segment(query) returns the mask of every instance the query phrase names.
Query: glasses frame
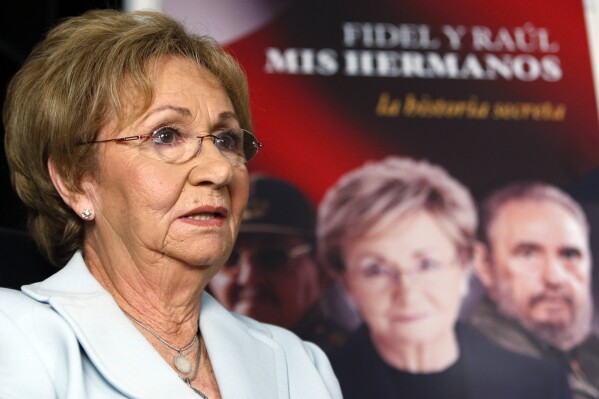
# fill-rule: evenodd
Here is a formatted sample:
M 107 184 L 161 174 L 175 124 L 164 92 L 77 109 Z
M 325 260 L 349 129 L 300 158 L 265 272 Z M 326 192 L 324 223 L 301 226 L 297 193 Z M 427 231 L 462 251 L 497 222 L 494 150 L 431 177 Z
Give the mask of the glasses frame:
M 258 152 L 259 148 L 263 147 L 263 144 L 257 140 L 253 133 L 245 129 L 241 129 L 243 135 L 242 140 L 244 149 L 243 154 L 246 163 L 253 159 Z M 153 133 L 142 135 L 135 135 L 110 139 L 105 139 L 79 142 L 79 144 L 84 145 L 96 144 L 112 142 L 121 143 L 138 140 L 144 140 L 151 139 L 162 127 L 151 132 Z M 199 154 L 204 139 L 209 137 L 213 139 L 213 143 L 219 137 L 214 134 L 208 134 L 201 136 L 191 136 L 189 137 L 199 139 L 199 143 L 197 149 L 191 157 L 181 162 L 186 162 Z M 252 154 L 248 157 L 245 149 L 247 143 L 255 149 Z M 220 131 L 227 131 L 231 129 L 224 129 Z M 249 136 L 249 138 L 245 138 Z
M 383 276 L 379 276 L 381 279 L 378 284 L 383 284 L 385 285 L 384 289 L 397 285 L 400 281 L 407 278 L 419 286 L 428 278 L 437 277 L 455 270 L 461 266 L 461 264 L 458 258 L 455 258 L 450 261 L 444 262 L 440 268 L 434 270 L 424 271 L 419 271 L 414 268 L 407 270 L 400 270 L 394 267 L 390 272 L 386 271 Z M 380 289 L 384 287 L 373 288 L 373 280 L 370 280 L 371 277 L 366 276 L 364 270 L 356 270 L 348 273 L 351 279 L 355 279 L 366 287 L 370 287 L 372 289 Z

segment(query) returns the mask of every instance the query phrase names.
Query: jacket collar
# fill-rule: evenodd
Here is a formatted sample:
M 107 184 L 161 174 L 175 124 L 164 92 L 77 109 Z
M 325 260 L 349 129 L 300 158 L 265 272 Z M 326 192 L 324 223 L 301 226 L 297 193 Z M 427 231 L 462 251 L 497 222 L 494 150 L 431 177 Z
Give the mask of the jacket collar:
M 22 287 L 23 292 L 38 301 L 48 303 L 71 327 L 84 351 L 96 368 L 109 383 L 128 396 L 149 398 L 158 397 L 197 398 L 196 394 L 190 390 L 123 313 L 111 296 L 90 273 L 86 266 L 81 253 L 77 252 L 62 270 L 42 282 Z M 258 324 L 250 325 L 227 311 L 211 296 L 204 292 L 200 314 L 200 327 L 222 397 L 286 398 L 288 394 L 284 389 L 288 384 L 284 352 Z

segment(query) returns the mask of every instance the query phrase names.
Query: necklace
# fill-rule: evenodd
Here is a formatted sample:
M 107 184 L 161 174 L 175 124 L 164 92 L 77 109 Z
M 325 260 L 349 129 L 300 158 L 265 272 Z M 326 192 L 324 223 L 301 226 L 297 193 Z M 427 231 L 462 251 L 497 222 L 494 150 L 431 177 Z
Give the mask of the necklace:
M 191 362 L 184 353 L 186 351 L 195 345 L 198 341 L 198 335 L 196 334 L 191 342 L 185 346 L 181 348 L 176 347 L 165 340 L 147 326 L 136 319 L 129 314 L 127 312 L 123 311 L 130 319 L 157 339 L 164 345 L 169 348 L 177 352 L 177 355 L 173 358 L 173 362 L 177 370 L 181 373 L 187 375 L 193 370 L 193 366 Z M 197 372 L 197 365 L 199 365 L 199 357 L 200 352 L 198 351 L 197 363 L 196 368 L 196 373 L 194 373 L 194 379 Z
M 131 320 L 152 335 L 168 348 L 177 351 L 178 354 L 174 357 L 173 361 L 175 366 L 178 371 L 186 375 L 190 373 L 194 369 L 192 363 L 184 354 L 184 352 L 193 347 L 198 342 L 198 350 L 196 359 L 195 370 L 191 376 L 184 377 L 180 376 L 181 380 L 186 383 L 189 387 L 203 399 L 209 399 L 206 395 L 199 390 L 193 387 L 191 383 L 197 376 L 200 364 L 201 354 L 201 334 L 199 330 L 191 342 L 182 348 L 176 347 L 165 340 L 147 326 L 123 310 L 124 314 Z
M 201 340 L 198 347 L 198 352 L 197 354 L 195 371 L 192 376 L 188 377 L 180 377 L 189 387 L 203 399 L 208 399 L 208 398 L 204 393 L 197 389 L 192 386 L 191 383 L 196 377 L 199 369 L 200 364 L 201 352 Z

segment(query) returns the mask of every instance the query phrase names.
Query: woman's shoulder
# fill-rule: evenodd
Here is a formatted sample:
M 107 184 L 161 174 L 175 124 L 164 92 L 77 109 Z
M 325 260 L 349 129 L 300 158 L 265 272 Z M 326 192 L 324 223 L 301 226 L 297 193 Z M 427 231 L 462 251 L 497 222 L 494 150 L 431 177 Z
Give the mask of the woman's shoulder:
M 274 356 L 270 360 L 276 359 L 274 363 L 285 366 L 287 382 L 290 386 L 290 392 L 302 392 L 302 396 L 313 397 L 341 398 L 341 392 L 337 379 L 334 374 L 327 357 L 321 349 L 313 343 L 304 341 L 294 333 L 284 328 L 274 325 L 260 322 L 240 314 L 230 313 L 241 325 L 237 324 L 237 328 L 243 326 L 252 337 L 272 348 Z M 303 394 L 307 392 L 312 392 L 307 396 Z
M 25 339 L 29 342 L 28 347 L 41 352 L 53 352 L 64 350 L 66 346 L 76 346 L 76 337 L 67 322 L 46 303 L 38 301 L 19 291 L 4 288 L 0 288 L 0 330 L 4 339 L 0 343 L 0 345 L 8 347 L 8 342 Z
M 200 327 L 205 334 L 204 327 L 212 329 L 226 329 L 232 331 L 236 331 L 237 336 L 246 338 L 248 333 L 252 338 L 264 343 L 276 350 L 284 352 L 287 358 L 299 361 L 305 360 L 307 355 L 312 363 L 318 366 L 325 364 L 330 367 L 327 357 L 321 349 L 314 344 L 303 340 L 294 333 L 284 328 L 271 324 L 260 322 L 252 318 L 227 310 L 213 297 L 205 292 L 202 302 L 202 308 L 200 316 Z
M 43 312 L 46 310 L 50 312 L 47 305 L 39 302 L 24 294 L 23 292 L 12 289 L 0 287 L 0 314 L 15 321 L 24 319 L 25 317 L 33 312 Z
M 13 289 L 0 287 L 0 313 L 16 321 L 25 319 L 27 316 L 31 316 L 33 314 L 55 314 L 46 302 L 39 301 L 24 293 Z M 57 317 L 57 320 L 62 318 Z
M 256 332 L 261 333 L 281 345 L 287 351 L 301 348 L 308 351 L 311 355 L 315 352 L 321 352 L 317 346 L 309 342 L 304 341 L 291 331 L 282 327 L 275 325 L 261 322 L 246 316 L 235 313 L 231 314 L 238 319 L 238 320 L 256 333 Z
M 39 302 L 16 290 L 0 288 L 0 374 L 3 382 L 0 386 L 0 397 L 47 397 L 48 392 L 54 392 L 57 381 L 67 381 L 69 377 L 65 367 L 57 367 L 62 363 L 66 364 L 68 359 L 72 361 L 78 354 L 78 343 L 73 333 L 64 320 L 58 315 L 46 304 Z M 30 384 L 23 384 L 23 376 L 35 376 L 35 381 Z

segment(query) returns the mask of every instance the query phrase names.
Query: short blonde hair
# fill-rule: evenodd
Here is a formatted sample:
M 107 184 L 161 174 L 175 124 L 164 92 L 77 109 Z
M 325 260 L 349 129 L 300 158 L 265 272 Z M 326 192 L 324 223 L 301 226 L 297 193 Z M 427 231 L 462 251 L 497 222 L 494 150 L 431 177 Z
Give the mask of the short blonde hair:
M 377 162 L 369 162 L 362 167 L 341 177 L 337 183 L 329 189 L 318 209 L 317 235 L 319 260 L 327 267 L 337 272 L 343 272 L 345 268 L 342 256 L 343 247 L 350 242 L 371 233 L 377 229 L 383 229 L 392 223 L 405 216 L 421 210 L 429 211 L 443 227 L 456 245 L 459 254 L 468 259 L 472 258 L 473 246 L 476 239 L 477 216 L 474 202 L 468 190 L 439 166 L 432 165 L 426 161 L 420 161 L 393 156 Z
M 114 10 L 96 10 L 77 17 L 69 18 L 51 30 L 43 41 L 36 46 L 22 67 L 10 82 L 3 111 L 5 130 L 5 146 L 14 188 L 28 209 L 30 230 L 41 250 L 51 262 L 59 266 L 63 265 L 83 243 L 83 224 L 80 218 L 64 203 L 51 182 L 47 166 L 50 157 L 70 190 L 77 190 L 82 177 L 94 172 L 96 160 L 96 146 L 81 146 L 80 142 L 94 140 L 109 116 L 115 116 L 121 125 L 138 117 L 150 106 L 153 96 L 153 88 L 149 63 L 171 55 L 183 57 L 214 74 L 231 100 L 242 127 L 251 130 L 251 121 L 246 77 L 237 62 L 210 37 L 188 34 L 181 24 L 162 13 L 146 11 L 127 13 Z M 139 99 L 132 110 L 123 108 L 122 94 L 125 80 L 128 92 L 132 91 Z

